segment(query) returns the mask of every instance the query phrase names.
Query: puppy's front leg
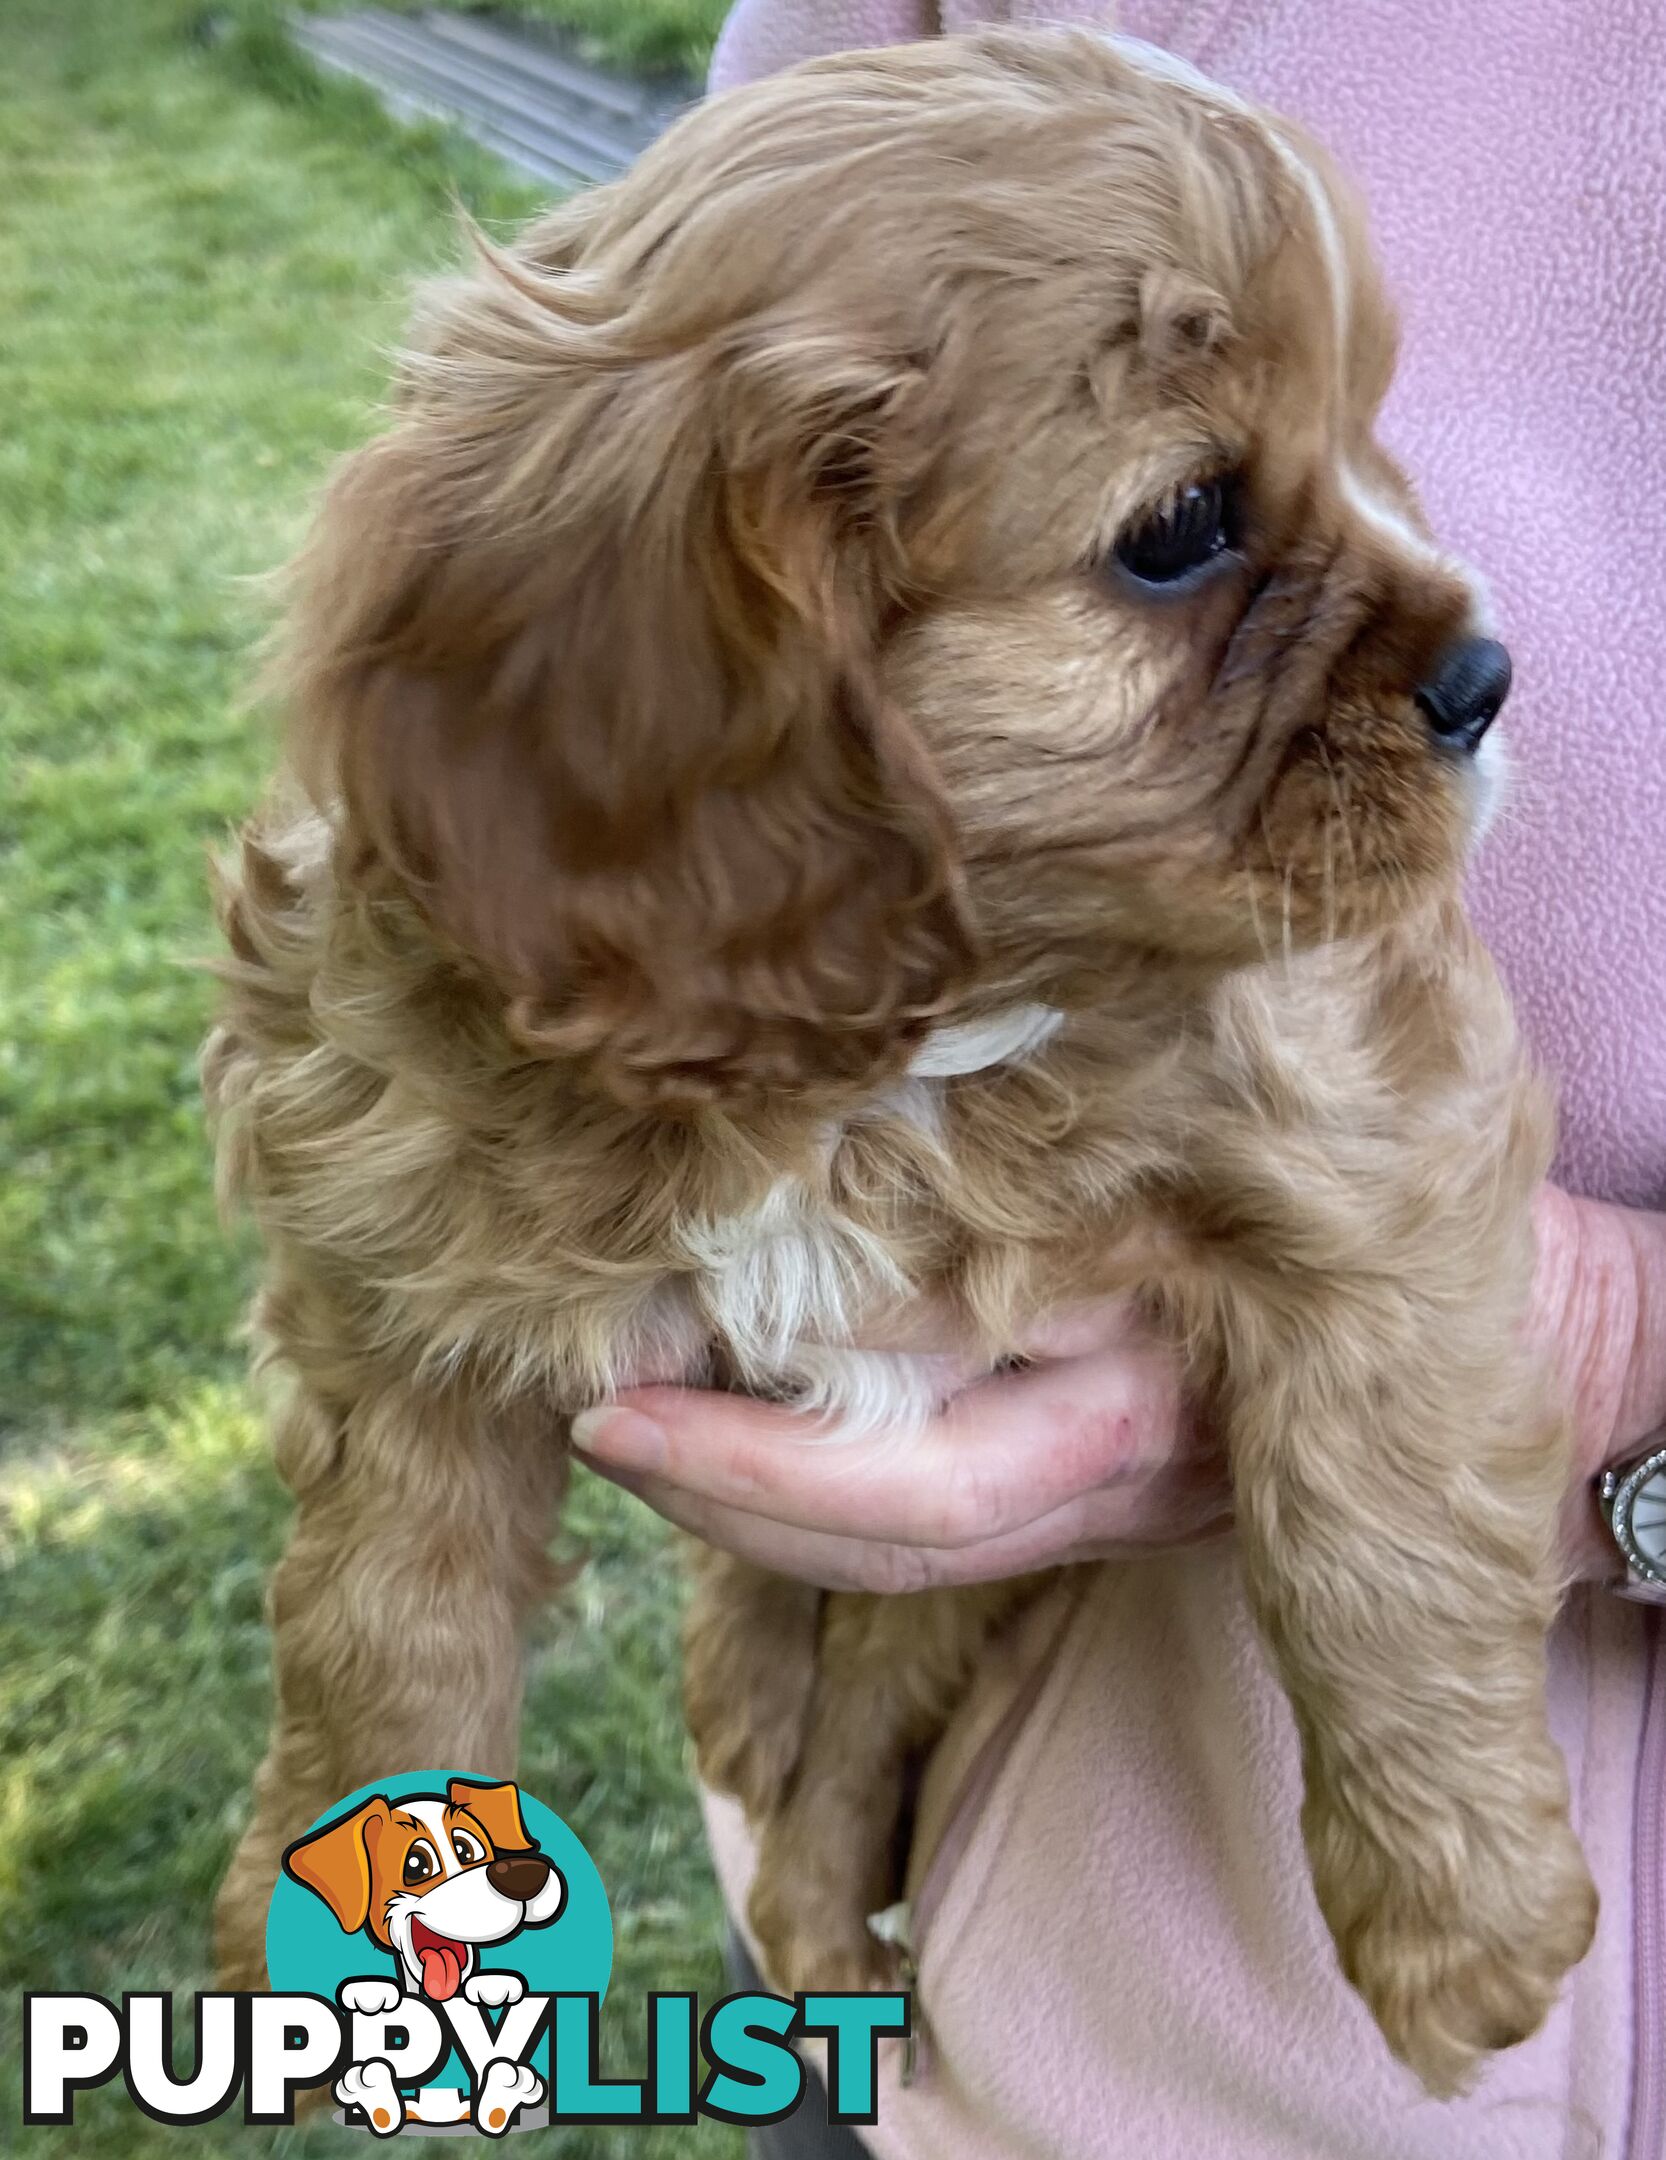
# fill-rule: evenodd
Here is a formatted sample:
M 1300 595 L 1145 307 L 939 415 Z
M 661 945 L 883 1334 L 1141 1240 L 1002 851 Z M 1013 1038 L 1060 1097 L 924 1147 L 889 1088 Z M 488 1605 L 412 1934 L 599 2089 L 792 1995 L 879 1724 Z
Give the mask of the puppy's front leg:
M 219 1986 L 265 1987 L 265 1913 L 284 1847 L 347 1791 L 385 1776 L 423 1767 L 512 1775 L 516 1758 L 523 1627 L 553 1581 L 545 1546 L 565 1475 L 565 1456 L 548 1421 L 490 1411 L 461 1392 L 391 1383 L 336 1409 L 303 1387 L 284 1410 L 274 1435 L 278 1467 L 299 1501 L 298 1518 L 270 1591 L 278 1698 L 269 1750 L 256 1780 L 254 1813 L 219 1893 L 215 1917 Z
M 1555 1537 L 1566 1471 L 1567 1435 L 1538 1399 L 1497 1308 L 1426 1310 L 1408 1341 L 1405 1316 L 1417 1300 L 1385 1291 L 1380 1276 L 1341 1273 L 1238 1312 L 1231 1333 L 1228 1427 L 1243 1548 L 1252 1596 L 1296 1711 L 1305 1762 L 1304 1830 L 1320 1904 L 1349 1979 L 1361 1992 L 1393 2049 L 1437 2095 L 1459 2090 L 1483 2053 L 1521 2041 L 1539 2026 L 1593 1934 L 1596 1896 L 1569 1821 L 1566 1773 L 1545 1721 L 1545 1640 L 1560 1590 Z

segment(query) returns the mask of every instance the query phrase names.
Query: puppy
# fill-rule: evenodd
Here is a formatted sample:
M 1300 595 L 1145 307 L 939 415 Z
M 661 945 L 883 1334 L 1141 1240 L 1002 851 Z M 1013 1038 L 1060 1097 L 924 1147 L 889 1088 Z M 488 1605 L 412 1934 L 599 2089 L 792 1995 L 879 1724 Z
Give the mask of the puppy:
M 936 1400 L 930 1361 L 856 1351 L 931 1297 L 994 1364 L 1061 1300 L 1126 1293 L 1168 1334 L 1229 1449 L 1248 1589 L 1300 1726 L 1313 1883 L 1346 1971 L 1397 2052 L 1439 2093 L 1540 2024 L 1595 1914 L 1542 1701 L 1567 1435 L 1518 1339 L 1550 1119 L 1456 896 L 1508 672 L 1471 579 L 1432 542 L 1408 483 L 1372 435 L 1395 340 L 1355 203 L 1310 141 L 1139 47 L 1074 33 L 996 33 L 820 62 L 693 112 L 616 185 L 563 205 L 434 300 L 401 378 L 392 426 L 337 475 L 297 572 L 283 674 L 293 769 L 224 875 L 228 999 L 205 1058 L 226 1191 L 254 1209 L 270 1256 L 257 1321 L 288 1386 L 275 1443 L 299 1516 L 273 1588 L 279 1707 L 254 1813 L 218 1908 L 227 1979 L 258 1983 L 263 1910 L 283 1849 L 337 1793 L 411 1762 L 513 1763 L 521 1629 L 545 1592 L 567 1416 L 630 1381 L 698 1379 L 796 1396 L 833 1426 L 905 1420 Z M 864 1913 L 887 1900 L 906 1760 L 931 1741 L 1021 1586 L 911 1600 L 830 1601 L 713 1557 L 691 1625 L 688 1699 L 707 1771 L 745 1796 L 763 1838 L 755 1918 L 778 1981 L 870 1973 Z
M 475 1977 L 478 1947 L 507 1941 L 526 1927 L 546 1926 L 557 1918 L 565 1902 L 565 1879 L 526 1833 L 514 1784 L 483 1785 L 453 1778 L 445 1794 L 406 1796 L 393 1803 L 381 1795 L 293 1843 L 283 1854 L 283 1870 L 326 1904 L 345 1933 L 360 1932 L 395 1960 L 403 1993 L 446 2002 Z

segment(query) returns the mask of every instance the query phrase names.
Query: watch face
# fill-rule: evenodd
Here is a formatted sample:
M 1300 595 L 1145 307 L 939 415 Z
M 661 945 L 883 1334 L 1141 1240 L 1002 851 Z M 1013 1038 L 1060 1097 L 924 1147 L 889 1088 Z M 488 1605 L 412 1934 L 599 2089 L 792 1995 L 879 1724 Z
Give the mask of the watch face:
M 1656 1473 L 1640 1487 L 1633 1501 L 1631 1519 L 1633 1539 L 1644 1559 L 1657 1568 L 1666 1567 L 1666 1469 Z
M 1634 1562 L 1657 1581 L 1666 1581 L 1666 1451 L 1661 1451 L 1636 1468 L 1626 1479 L 1616 1502 L 1615 1527 Z

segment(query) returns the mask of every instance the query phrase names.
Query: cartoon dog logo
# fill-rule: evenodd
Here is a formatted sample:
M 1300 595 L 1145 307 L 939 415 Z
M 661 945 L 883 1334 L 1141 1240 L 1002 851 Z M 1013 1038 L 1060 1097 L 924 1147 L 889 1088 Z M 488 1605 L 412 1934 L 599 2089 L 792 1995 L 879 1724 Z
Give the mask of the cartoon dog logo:
M 516 1785 L 451 1778 L 444 1793 L 374 1798 L 293 1843 L 282 1855 L 285 1873 L 324 1902 L 346 1934 L 361 1932 L 395 1963 L 399 1981 L 368 1980 L 348 1982 L 341 1993 L 345 2007 L 374 2015 L 396 2008 L 399 1991 L 441 2005 L 457 1994 L 480 2007 L 502 2007 L 522 1998 L 525 1982 L 512 1972 L 478 1970 L 479 1948 L 506 1942 L 525 1928 L 552 1924 L 566 1905 L 566 1880 L 526 1831 Z M 337 2086 L 338 2100 L 364 2109 L 372 2127 L 383 2132 L 405 2121 L 458 2120 L 463 2113 L 451 2095 L 433 2087 L 400 2107 L 389 2075 L 370 2080 L 351 2071 Z M 514 2105 L 541 2096 L 529 2089 L 495 2096 Z M 505 2118 L 500 2114 L 479 2124 L 495 2131 Z

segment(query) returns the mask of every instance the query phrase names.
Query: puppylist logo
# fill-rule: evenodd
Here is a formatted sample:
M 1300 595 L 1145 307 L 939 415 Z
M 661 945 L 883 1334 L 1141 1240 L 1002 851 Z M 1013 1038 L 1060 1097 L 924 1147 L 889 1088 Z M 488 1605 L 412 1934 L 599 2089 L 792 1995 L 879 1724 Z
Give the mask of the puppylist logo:
M 613 1969 L 612 1921 L 604 1885 L 581 1841 L 555 1813 L 513 1784 L 452 1771 L 394 1777 L 349 1795 L 288 1848 L 268 1914 L 267 1961 L 273 1992 L 198 1995 L 189 2068 L 175 2072 L 170 1996 L 129 1992 L 118 2007 L 98 1995 L 42 1992 L 25 1995 L 25 2123 L 71 2126 L 78 2093 L 121 2079 L 135 2104 L 156 2121 L 188 2127 L 224 2116 L 240 2095 L 246 2124 L 291 2124 L 299 2095 L 326 2086 L 344 2126 L 388 2138 L 412 2124 L 491 2137 L 548 2125 L 693 2125 L 704 2117 L 748 2127 L 780 2121 L 803 2105 L 807 2077 L 795 2045 L 807 2037 L 825 2039 L 829 2121 L 861 2126 L 876 2121 L 879 2041 L 910 2032 L 906 1994 L 733 1994 L 702 2011 L 692 1993 L 651 1992 L 645 2006 L 647 2073 L 638 2080 L 599 2076 L 599 2012 Z

